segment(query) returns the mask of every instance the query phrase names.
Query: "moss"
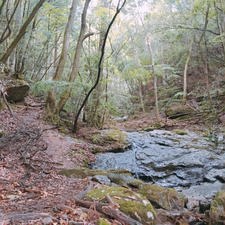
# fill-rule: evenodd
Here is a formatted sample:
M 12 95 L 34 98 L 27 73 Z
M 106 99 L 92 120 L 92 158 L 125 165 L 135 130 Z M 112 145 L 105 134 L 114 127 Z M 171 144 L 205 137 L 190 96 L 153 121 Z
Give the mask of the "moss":
M 82 168 L 78 169 L 65 169 L 60 171 L 59 174 L 62 175 L 69 176 L 67 177 L 73 176 L 79 178 L 84 178 L 88 176 L 102 175 L 106 176 L 110 173 L 119 174 L 125 174 L 131 176 L 130 172 L 124 169 L 112 170 L 103 171 L 99 170 L 92 170 L 85 168 Z
M 168 189 L 161 187 L 157 185 L 147 184 L 143 183 L 142 185 L 139 185 L 139 189 L 138 192 L 147 198 L 151 203 L 157 207 L 163 208 L 169 210 L 175 209 L 180 208 L 178 209 L 183 209 L 185 204 L 186 199 L 185 198 L 183 195 L 181 195 L 173 189 Z
M 111 225 L 111 223 L 107 222 L 105 219 L 101 218 L 98 220 L 98 225 Z
M 188 133 L 184 130 L 180 129 L 176 129 L 172 131 L 178 135 L 188 135 Z
M 215 225 L 221 225 L 225 224 L 225 192 L 220 192 L 218 193 L 217 193 L 210 207 L 210 214 L 209 212 L 210 218 L 210 224 Z
M 97 200 L 103 202 L 105 201 L 105 198 L 107 194 L 110 196 L 115 203 L 119 204 L 120 208 L 120 210 L 124 213 L 146 225 L 153 225 L 155 224 L 156 214 L 153 207 L 149 201 L 145 197 L 126 188 L 122 187 L 104 187 L 102 188 L 94 189 L 87 193 L 86 198 L 89 200 Z
M 104 132 L 103 134 L 99 134 L 92 137 L 92 141 L 94 144 L 98 144 L 103 145 L 106 143 L 114 143 L 116 142 L 120 144 L 128 144 L 128 138 L 127 134 L 117 129 L 112 129 L 112 130 Z

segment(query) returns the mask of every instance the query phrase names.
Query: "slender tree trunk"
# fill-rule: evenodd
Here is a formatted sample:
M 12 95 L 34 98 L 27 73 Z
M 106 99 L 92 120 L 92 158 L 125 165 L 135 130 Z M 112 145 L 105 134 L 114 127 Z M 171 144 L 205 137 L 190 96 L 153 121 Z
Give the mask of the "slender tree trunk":
M 7 60 L 19 42 L 26 32 L 26 30 L 28 26 L 31 22 L 38 11 L 46 0 L 40 0 L 36 5 L 23 25 L 20 29 L 18 33 L 13 41 L 8 48 L 5 53 L 1 58 L 0 60 L 2 63 L 6 63 L 7 61 Z
M 100 59 L 98 65 L 98 73 L 96 81 L 92 88 L 90 89 L 80 107 L 77 114 L 76 115 L 74 121 L 73 132 L 76 132 L 77 130 L 77 124 L 80 114 L 86 103 L 87 102 L 89 97 L 93 91 L 94 91 L 98 84 L 100 80 L 100 78 L 102 67 L 102 62 L 104 57 L 106 41 L 110 30 L 117 16 L 120 12 L 121 10 L 124 6 L 126 2 L 126 0 L 123 1 L 121 5 L 119 0 L 118 1 L 116 12 L 111 21 L 109 24 L 109 25 L 105 34 L 101 50 L 101 54 Z
M 3 0 L 1 5 L 0 8 L 0 15 L 1 15 L 3 8 L 5 4 L 8 0 Z
M 76 49 L 73 61 L 72 70 L 69 77 L 69 82 L 73 82 L 75 79 L 78 73 L 79 69 L 81 53 L 81 50 L 85 35 L 86 29 L 86 19 L 88 7 L 91 0 L 86 0 L 85 3 L 82 15 L 81 22 L 81 27 L 79 37 L 77 42 Z
M 53 78 L 54 81 L 59 81 L 62 77 L 67 57 L 69 46 L 69 39 L 71 34 L 75 16 L 78 2 L 78 0 L 73 0 L 72 3 L 71 10 L 70 8 L 70 13 L 66 27 L 64 34 L 62 50 L 61 53 L 56 70 L 56 71 Z M 59 106 L 61 109 L 61 105 L 60 107 L 62 101 L 59 101 L 58 106 L 57 106 L 56 102 L 52 103 L 51 101 L 56 101 L 56 88 L 53 88 L 53 89 L 49 91 L 47 99 L 47 107 L 50 113 L 51 112 L 53 114 L 58 114 L 59 112 Z M 66 96 L 65 96 L 66 98 L 68 97 Z M 54 107 L 54 108 L 51 107 L 55 106 Z
M 70 35 L 72 31 L 72 27 L 73 25 L 76 12 L 78 1 L 79 0 L 73 0 L 71 8 L 70 13 L 66 27 L 64 35 L 63 44 L 63 45 L 60 57 L 53 80 L 60 80 L 62 76 L 66 60 L 69 46 L 69 41 Z
M 159 122 L 160 118 L 159 110 L 158 97 L 158 92 L 157 77 L 155 73 L 155 62 L 153 53 L 152 48 L 151 42 L 148 36 L 146 39 L 149 52 L 149 53 L 151 56 L 152 63 L 151 70 L 152 68 L 152 73 L 154 81 L 153 80 L 154 85 L 154 89 L 155 105 L 156 118 Z
M 85 35 L 86 29 L 86 19 L 88 7 L 91 0 L 86 0 L 85 3 L 83 10 L 81 21 L 81 27 L 80 32 L 77 43 L 74 57 L 72 66 L 72 70 L 69 77 L 69 82 L 74 82 L 75 79 L 79 71 L 80 61 L 82 45 L 83 45 L 83 41 L 89 36 L 93 34 L 94 33 L 92 33 Z M 57 105 L 57 111 L 59 112 L 61 111 L 68 100 L 71 94 L 72 90 L 72 88 L 68 88 L 70 89 L 65 90 L 63 94 L 61 96 L 59 101 Z
M 187 72 L 189 64 L 190 58 L 191 58 L 193 43 L 194 39 L 192 39 L 189 49 L 188 55 L 186 60 L 185 65 L 183 80 L 183 103 L 185 106 L 187 99 Z

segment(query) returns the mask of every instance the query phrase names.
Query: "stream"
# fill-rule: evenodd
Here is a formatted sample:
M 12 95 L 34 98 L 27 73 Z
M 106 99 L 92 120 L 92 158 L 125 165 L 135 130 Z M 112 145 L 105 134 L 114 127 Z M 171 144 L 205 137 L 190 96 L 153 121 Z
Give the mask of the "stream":
M 217 192 L 224 188 L 225 178 L 225 148 L 223 135 L 218 136 L 218 143 L 216 144 L 207 138 L 195 133 L 187 131 L 187 135 L 179 135 L 174 133 L 174 132 L 162 130 L 156 130 L 148 132 L 131 132 L 127 134 L 132 146 L 128 151 L 121 153 L 105 153 L 98 155 L 92 169 L 108 170 L 109 169 L 127 169 L 137 178 L 149 183 L 156 184 L 168 188 L 174 188 L 188 197 L 198 198 L 202 200 L 211 199 L 215 194 Z

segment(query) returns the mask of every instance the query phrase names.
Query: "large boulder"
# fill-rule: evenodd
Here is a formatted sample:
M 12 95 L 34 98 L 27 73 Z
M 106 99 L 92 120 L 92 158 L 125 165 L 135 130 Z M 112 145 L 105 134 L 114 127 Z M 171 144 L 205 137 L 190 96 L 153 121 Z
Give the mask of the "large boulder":
M 214 199 L 214 200 L 211 205 L 210 210 L 210 214 L 209 212 L 210 218 L 210 225 L 225 225 L 225 192 L 221 192 L 217 193 Z
M 144 184 L 139 185 L 139 189 L 138 192 L 140 193 L 148 199 L 155 207 L 164 209 L 169 210 L 178 210 L 183 209 L 185 205 L 186 199 L 183 195 L 179 194 L 178 192 L 171 188 L 167 189 L 157 185 L 155 185 L 143 183 Z
M 6 80 L 4 83 L 5 89 L 7 93 L 7 97 L 6 95 L 8 101 L 17 102 L 23 101 L 24 99 L 28 94 L 29 89 L 30 89 L 29 85 L 26 81 L 18 79 L 9 79 L 11 80 Z
M 171 119 L 181 118 L 186 117 L 193 114 L 194 113 L 193 109 L 192 109 L 189 107 L 185 105 L 179 104 L 175 104 L 173 105 L 172 105 L 166 108 L 165 113 L 168 118 Z
M 128 140 L 128 135 L 124 132 L 120 130 L 116 129 L 112 129 L 110 130 L 105 130 L 103 131 L 99 134 L 93 136 L 91 142 L 92 140 L 92 143 L 99 146 L 103 146 L 103 148 L 98 148 L 100 149 L 95 151 L 97 152 L 102 152 L 106 151 L 113 152 L 122 152 L 126 150 L 130 145 L 129 141 Z
M 94 189 L 87 193 L 86 198 L 86 199 L 94 201 L 99 201 L 104 202 L 106 198 L 106 195 L 108 195 L 112 198 L 113 202 L 117 203 L 119 206 L 121 211 L 129 216 L 134 219 L 137 220 L 143 224 L 148 225 L 155 225 L 156 218 L 156 214 L 154 209 L 150 202 L 145 197 L 126 188 L 122 187 L 102 187 L 104 188 L 100 188 Z

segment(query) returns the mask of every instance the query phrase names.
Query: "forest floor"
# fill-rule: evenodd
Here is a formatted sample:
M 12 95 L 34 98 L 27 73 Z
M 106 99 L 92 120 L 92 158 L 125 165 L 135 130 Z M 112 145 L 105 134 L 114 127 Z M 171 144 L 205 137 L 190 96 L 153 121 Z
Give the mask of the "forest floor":
M 0 127 L 5 135 L 1 138 L 0 149 L 0 224 L 22 224 L 21 221 L 30 221 L 29 224 L 96 224 L 101 215 L 94 208 L 86 210 L 75 205 L 74 197 L 85 190 L 88 186 L 90 182 L 89 178 L 84 179 L 70 178 L 59 175 L 58 172 L 64 168 L 75 168 L 87 165 L 93 162 L 95 157 L 91 150 L 90 137 L 98 132 L 96 129 L 85 126 L 81 127 L 77 135 L 70 135 L 61 133 L 56 127 L 50 125 L 44 120 L 45 112 L 43 103 L 29 96 L 25 103 L 13 105 L 14 117 L 11 117 L 7 110 L 0 111 Z M 141 117 L 123 122 L 112 122 L 107 124 L 106 128 L 117 128 L 129 131 L 141 129 L 142 130 L 146 129 L 155 122 L 155 119 L 149 119 L 150 115 L 146 114 Z M 161 127 L 165 129 L 184 128 L 195 130 L 202 130 L 202 125 L 192 119 L 191 125 L 189 121 L 176 121 L 162 120 Z M 114 224 L 119 224 L 115 221 L 110 221 Z M 99 185 L 93 181 L 94 186 Z

